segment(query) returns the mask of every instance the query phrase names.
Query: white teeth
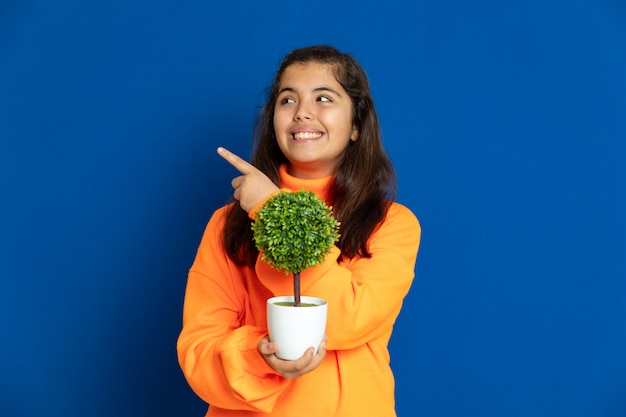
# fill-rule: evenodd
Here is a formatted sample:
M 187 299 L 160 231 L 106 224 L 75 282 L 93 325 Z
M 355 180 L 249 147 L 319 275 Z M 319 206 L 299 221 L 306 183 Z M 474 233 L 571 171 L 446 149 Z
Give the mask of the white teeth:
M 293 134 L 294 138 L 294 139 L 298 140 L 305 139 L 313 139 L 318 138 L 322 136 L 322 133 L 306 132 L 298 132 Z

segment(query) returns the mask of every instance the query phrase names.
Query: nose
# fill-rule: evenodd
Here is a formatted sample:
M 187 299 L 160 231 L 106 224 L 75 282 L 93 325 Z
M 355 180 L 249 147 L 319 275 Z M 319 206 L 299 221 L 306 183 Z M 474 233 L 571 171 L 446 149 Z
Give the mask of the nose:
M 294 119 L 299 121 L 302 120 L 311 120 L 313 117 L 313 113 L 309 107 L 306 103 L 300 103 L 294 115 Z

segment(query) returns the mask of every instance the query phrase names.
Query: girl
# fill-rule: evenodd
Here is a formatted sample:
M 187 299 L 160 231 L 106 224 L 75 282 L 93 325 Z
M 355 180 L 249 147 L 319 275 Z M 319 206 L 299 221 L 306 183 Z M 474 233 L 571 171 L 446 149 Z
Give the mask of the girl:
M 344 417 L 395 416 L 393 376 L 389 364 L 388 344 L 393 325 L 412 282 L 421 230 L 418 221 L 409 209 L 395 202 L 395 172 L 382 146 L 377 118 L 366 74 L 352 57 L 328 46 L 315 46 L 295 50 L 286 56 L 278 69 L 266 102 L 259 115 L 251 164 L 220 147 L 217 152 L 243 174 L 232 180 L 235 202 L 217 210 L 210 219 L 189 274 L 184 304 L 183 326 L 177 345 L 180 365 L 192 389 L 210 405 L 206 416 L 339 416 Z M 301 272 L 301 293 L 328 300 L 327 339 L 319 346 L 316 355 L 312 346 L 299 360 L 287 361 L 275 357 L 277 346 L 269 341 L 266 322 L 266 300 L 275 295 L 292 294 L 291 280 L 262 261 L 252 238 L 251 223 L 258 208 L 280 189 L 290 191 L 309 189 L 330 204 L 340 225 L 340 239 L 320 264 Z

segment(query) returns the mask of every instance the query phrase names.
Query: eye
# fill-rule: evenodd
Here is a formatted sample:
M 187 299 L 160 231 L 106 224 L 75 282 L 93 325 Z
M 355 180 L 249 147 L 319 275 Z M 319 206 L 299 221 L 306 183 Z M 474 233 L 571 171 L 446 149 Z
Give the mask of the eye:
M 319 96 L 317 100 L 321 102 L 332 102 L 331 98 L 330 98 L 327 96 Z
M 280 104 L 285 104 L 294 103 L 294 100 L 292 98 L 288 97 L 284 97 L 279 100 Z

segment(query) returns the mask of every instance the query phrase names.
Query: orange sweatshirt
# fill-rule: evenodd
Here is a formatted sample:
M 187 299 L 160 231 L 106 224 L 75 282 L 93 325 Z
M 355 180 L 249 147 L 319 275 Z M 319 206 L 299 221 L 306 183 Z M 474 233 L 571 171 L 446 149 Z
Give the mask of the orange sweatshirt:
M 334 246 L 321 264 L 301 272 L 301 294 L 323 298 L 328 301 L 327 356 L 318 368 L 296 379 L 287 379 L 278 374 L 267 364 L 257 348 L 259 341 L 267 335 L 266 300 L 274 295 L 293 295 L 292 278 L 274 269 L 259 258 L 255 268 L 239 267 L 228 258 L 221 243 L 226 208 L 218 209 L 209 221 L 189 274 L 184 303 L 183 324 L 177 346 L 180 366 L 191 387 L 209 406 L 206 416 L 257 416 L 292 417 L 296 416 L 395 417 L 394 380 L 389 363 L 388 343 L 393 326 L 412 281 L 421 231 L 418 221 L 409 209 L 395 202 L 390 208 L 386 219 L 369 239 L 370 258 L 355 258 L 336 263 L 341 250 Z M 324 200 L 330 179 L 302 180 L 289 176 L 283 166 L 281 172 L 281 188 L 293 191 L 304 189 L 311 190 Z

